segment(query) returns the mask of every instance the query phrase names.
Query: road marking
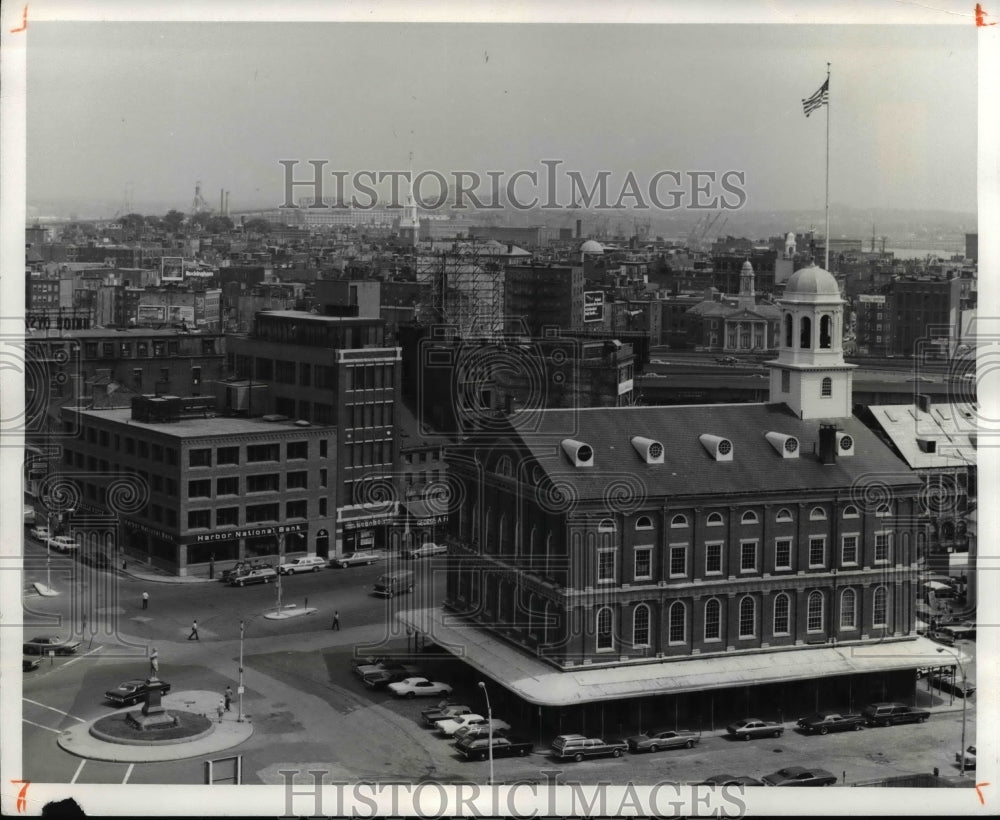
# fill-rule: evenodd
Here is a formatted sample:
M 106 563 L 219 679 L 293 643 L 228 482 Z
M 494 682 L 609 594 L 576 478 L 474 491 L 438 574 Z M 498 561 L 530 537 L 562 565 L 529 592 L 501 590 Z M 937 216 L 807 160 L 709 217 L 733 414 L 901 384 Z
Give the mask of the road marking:
M 99 646 L 88 652 L 83 655 L 76 657 L 64 664 L 62 664 L 62 668 L 68 667 L 70 665 L 97 652 L 101 651 L 102 647 L 100 644 Z
M 80 763 L 73 777 L 70 782 L 70 784 L 76 783 L 77 779 L 86 763 L 86 759 L 80 761 Z
M 39 702 L 26 698 L 22 698 L 26 702 L 53 711 L 76 720 L 84 724 L 86 721 L 71 714 Z
M 123 785 L 127 783 L 129 779 L 134 768 L 134 763 L 130 763 L 128 768 L 125 774 L 124 778 L 122 782 Z
M 58 729 L 54 729 L 50 727 L 39 724 L 22 717 L 22 721 L 29 724 L 52 732 L 61 734 L 63 732 Z

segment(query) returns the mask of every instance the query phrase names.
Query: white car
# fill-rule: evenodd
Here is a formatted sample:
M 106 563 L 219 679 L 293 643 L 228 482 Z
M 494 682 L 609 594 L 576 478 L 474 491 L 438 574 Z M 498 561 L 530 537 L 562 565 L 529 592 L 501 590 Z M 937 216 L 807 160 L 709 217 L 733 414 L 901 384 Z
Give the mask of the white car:
M 435 729 L 445 736 L 453 736 L 460 728 L 475 725 L 486 725 L 486 718 L 480 714 L 472 713 L 439 720 L 435 722 Z
M 326 565 L 326 560 L 316 555 L 308 555 L 295 558 L 279 565 L 278 570 L 280 574 L 287 575 L 304 572 L 316 572 Z
M 34 527 L 29 530 L 29 535 L 33 538 L 44 543 L 52 536 L 48 528 L 43 526 L 44 527 Z
M 402 552 L 404 556 L 411 559 L 415 559 L 445 553 L 449 550 L 446 545 L 429 542 Z
M 398 682 L 389 684 L 388 688 L 396 697 L 412 698 L 418 696 L 430 696 L 451 695 L 452 687 L 446 683 L 434 682 L 422 677 L 411 677 Z
M 50 547 L 61 552 L 66 552 L 73 551 L 78 549 L 78 545 L 75 539 L 69 536 L 57 536 L 49 539 L 48 543 Z
M 972 745 L 968 746 L 964 756 L 957 752 L 955 754 L 956 761 L 965 769 L 976 769 L 976 747 Z
M 492 721 L 485 720 L 480 723 L 467 725 L 460 727 L 454 731 L 453 735 L 456 740 L 466 737 L 488 737 L 491 730 L 494 735 L 502 735 L 507 733 L 511 728 L 507 722 L 493 717 Z M 489 724 L 492 723 L 492 731 Z

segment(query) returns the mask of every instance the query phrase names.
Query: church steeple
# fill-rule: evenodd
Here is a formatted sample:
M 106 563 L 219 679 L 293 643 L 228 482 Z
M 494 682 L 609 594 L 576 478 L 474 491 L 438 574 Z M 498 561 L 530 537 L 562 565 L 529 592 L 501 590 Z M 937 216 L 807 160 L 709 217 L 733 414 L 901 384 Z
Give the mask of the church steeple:
M 742 266 L 740 278 L 740 288 L 738 304 L 741 309 L 745 309 L 752 310 L 756 303 L 754 287 L 755 279 L 754 270 L 748 258 Z

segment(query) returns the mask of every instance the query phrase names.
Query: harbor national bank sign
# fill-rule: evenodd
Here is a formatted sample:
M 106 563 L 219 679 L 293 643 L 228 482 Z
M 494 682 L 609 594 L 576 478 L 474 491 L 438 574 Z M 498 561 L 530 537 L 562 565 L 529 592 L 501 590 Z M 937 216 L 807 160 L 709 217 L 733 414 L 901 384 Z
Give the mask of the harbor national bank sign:
M 306 532 L 308 528 L 308 524 L 299 524 L 286 524 L 269 527 L 257 527 L 210 533 L 200 534 L 194 538 L 193 543 L 199 543 L 227 541 L 250 537 Z

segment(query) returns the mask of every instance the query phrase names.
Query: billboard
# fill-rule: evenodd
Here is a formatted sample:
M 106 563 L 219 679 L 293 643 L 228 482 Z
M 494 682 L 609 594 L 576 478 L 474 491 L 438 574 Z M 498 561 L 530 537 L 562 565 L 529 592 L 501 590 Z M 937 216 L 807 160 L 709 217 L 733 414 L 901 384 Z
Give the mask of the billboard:
M 184 278 L 184 273 L 183 258 L 179 257 L 161 257 L 161 282 L 181 282 Z
M 590 291 L 584 293 L 584 311 L 583 320 L 586 322 L 602 322 L 604 318 L 605 301 L 604 299 L 605 295 L 603 291 Z
M 192 305 L 172 305 L 167 308 L 167 320 L 171 323 L 177 323 L 184 322 L 194 327 L 195 321 L 195 307 Z
M 164 322 L 165 312 L 165 307 L 161 305 L 147 305 L 139 304 L 137 308 L 137 320 L 139 323 L 160 322 Z

